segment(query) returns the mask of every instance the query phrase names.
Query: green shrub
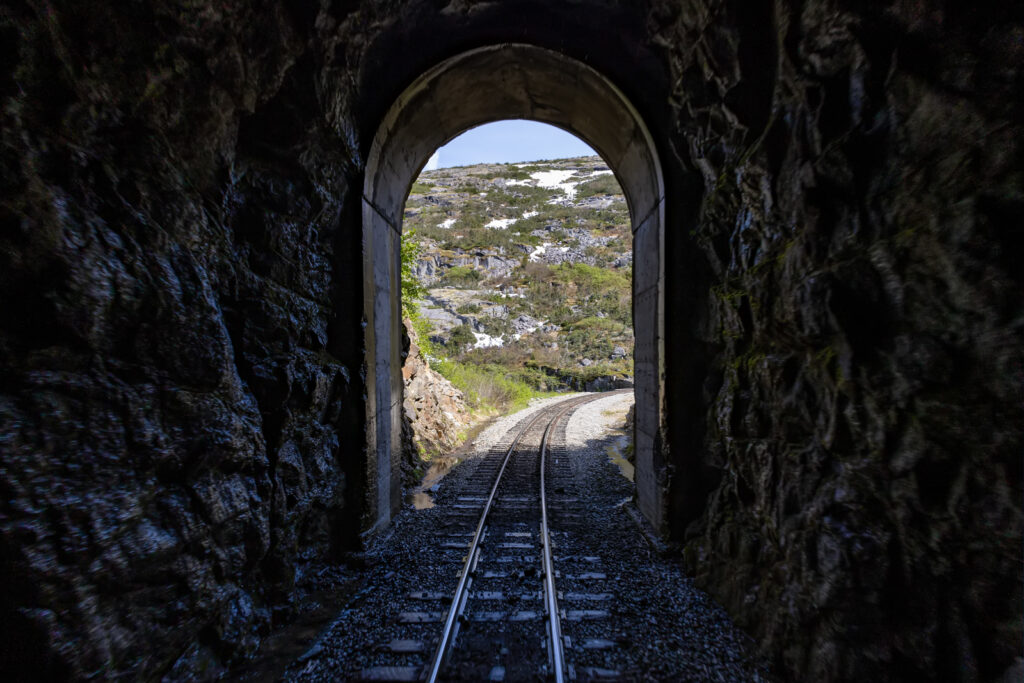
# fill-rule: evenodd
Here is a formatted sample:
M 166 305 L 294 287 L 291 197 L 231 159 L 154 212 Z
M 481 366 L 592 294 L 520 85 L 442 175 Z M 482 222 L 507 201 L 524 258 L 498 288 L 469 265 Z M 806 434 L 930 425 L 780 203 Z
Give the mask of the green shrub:
M 415 230 L 410 230 L 402 234 L 400 252 L 401 265 L 400 272 L 400 292 L 403 315 L 407 317 L 417 312 L 418 308 L 417 300 L 422 298 L 428 294 L 426 290 L 415 277 L 412 272 L 412 267 L 419 257 L 421 250 L 421 246 L 417 240 Z
M 465 288 L 472 287 L 478 284 L 482 278 L 481 273 L 468 266 L 455 266 L 448 269 L 442 278 L 442 282 L 448 286 L 459 288 Z
M 600 195 L 622 195 L 623 192 L 620 185 L 612 174 L 603 174 L 593 179 L 578 185 L 576 189 L 578 198 L 585 198 Z
M 517 167 L 516 162 L 502 162 L 498 164 L 499 168 L 494 172 L 493 177 L 498 177 L 506 179 L 524 179 L 530 176 L 529 174 L 524 172 L 524 170 Z
M 554 269 L 562 282 L 574 284 L 581 295 L 586 295 L 611 291 L 629 291 L 631 287 L 630 278 L 620 271 L 602 268 L 579 263 L 561 264 Z
M 469 347 L 476 343 L 476 338 L 470 325 L 464 323 L 450 330 L 448 343 L 457 354 L 461 354 Z
M 421 351 L 425 356 L 429 356 L 435 358 L 442 356 L 442 352 L 437 348 L 431 338 L 434 333 L 433 324 L 431 321 L 421 316 L 419 312 L 416 311 L 407 316 L 418 339 L 417 343 Z
M 507 319 L 489 316 L 485 316 L 479 320 L 486 333 L 493 337 L 502 336 L 509 338 L 513 331 L 512 325 Z
M 474 410 L 509 412 L 523 408 L 533 398 L 554 395 L 553 392 L 540 391 L 535 385 L 525 379 L 523 373 L 531 372 L 538 376 L 536 381 L 542 381 L 543 374 L 535 371 L 510 372 L 507 367 L 496 365 L 479 365 L 447 359 L 434 363 L 433 367 L 463 392 L 470 406 Z
M 607 359 L 616 345 L 609 337 L 586 330 L 571 330 L 560 338 L 566 350 L 570 352 L 572 356 L 589 358 L 593 360 L 600 360 Z
M 625 325 L 611 318 L 604 318 L 595 316 L 581 319 L 571 324 L 570 329 L 593 333 L 598 332 L 610 333 L 616 335 L 621 334 L 628 329 Z

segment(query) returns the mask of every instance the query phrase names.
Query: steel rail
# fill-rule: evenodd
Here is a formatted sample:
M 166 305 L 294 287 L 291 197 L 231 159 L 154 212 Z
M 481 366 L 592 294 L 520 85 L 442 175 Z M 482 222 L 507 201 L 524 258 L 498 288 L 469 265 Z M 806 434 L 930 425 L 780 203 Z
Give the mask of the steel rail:
M 567 406 L 550 421 L 543 435 L 540 448 L 540 494 L 541 516 L 541 538 L 544 576 L 545 582 L 545 598 L 548 616 L 549 643 L 552 667 L 556 683 L 565 683 L 565 656 L 557 602 L 557 595 L 554 579 L 555 573 L 549 532 L 546 500 L 545 469 L 549 437 L 553 427 L 563 418 L 571 407 Z
M 471 542 L 468 547 L 467 555 L 430 669 L 422 679 L 430 683 L 436 683 L 439 679 L 440 672 L 458 629 L 458 619 L 468 601 L 468 591 L 479 556 L 479 548 L 498 489 L 512 454 L 523 436 L 548 413 L 541 408 L 518 433 L 508 448 L 493 484 Z M 564 645 L 561 635 L 554 581 L 554 572 L 550 539 L 547 527 L 547 512 L 544 492 L 545 480 L 544 467 L 548 436 L 553 426 L 571 409 L 601 397 L 590 395 L 566 400 L 564 405 L 551 417 L 542 437 L 541 452 L 541 484 L 540 498 L 542 517 L 541 543 L 544 549 L 543 555 L 546 601 L 548 614 L 552 657 L 552 665 L 557 683 L 563 683 L 565 679 Z
M 506 452 L 486 502 L 468 551 L 466 560 L 449 610 L 444 625 L 439 643 L 430 669 L 425 679 L 429 683 L 436 683 L 447 654 L 448 648 L 453 641 L 457 628 L 456 621 L 464 608 L 468 597 L 468 587 L 472 580 L 471 576 L 475 567 L 479 552 L 479 544 L 482 539 L 488 516 L 497 493 L 498 488 L 511 456 L 521 438 L 544 416 L 545 412 L 542 408 L 518 433 Z

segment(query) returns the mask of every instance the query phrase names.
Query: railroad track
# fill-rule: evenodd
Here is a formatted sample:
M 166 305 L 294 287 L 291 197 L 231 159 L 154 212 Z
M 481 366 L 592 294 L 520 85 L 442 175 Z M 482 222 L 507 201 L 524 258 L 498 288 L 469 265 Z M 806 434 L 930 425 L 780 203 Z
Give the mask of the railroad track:
M 565 400 L 541 410 L 517 425 L 477 468 L 449 510 L 450 518 L 441 547 L 466 553 L 452 594 L 417 590 L 406 596 L 415 608 L 398 614 L 397 621 L 422 638 L 397 639 L 388 644 L 396 663 L 362 670 L 362 680 L 416 681 L 491 680 L 564 680 L 614 677 L 615 672 L 592 667 L 575 668 L 566 658 L 566 644 L 573 642 L 563 634 L 563 619 L 571 623 L 604 619 L 610 615 L 602 606 L 612 595 L 589 590 L 604 580 L 599 558 L 579 554 L 557 556 L 558 546 L 580 516 L 572 511 L 579 499 L 566 491 L 573 474 L 563 446 L 568 415 L 583 404 L 611 395 L 607 393 Z M 581 646 L 599 649 L 612 642 L 590 638 Z M 440 624 L 440 632 L 427 639 L 422 627 Z M 574 607 L 587 607 L 591 609 L 562 609 L 560 599 Z M 410 664 L 410 658 L 422 658 L 422 664 Z M 569 570 L 562 576 L 556 564 Z

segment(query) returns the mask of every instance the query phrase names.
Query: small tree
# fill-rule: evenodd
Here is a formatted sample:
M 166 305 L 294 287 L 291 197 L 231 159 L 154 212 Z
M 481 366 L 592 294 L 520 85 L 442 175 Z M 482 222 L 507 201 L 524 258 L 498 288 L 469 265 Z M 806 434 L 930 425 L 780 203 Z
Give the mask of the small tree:
M 400 272 L 401 282 L 401 299 L 403 316 L 413 318 L 418 312 L 417 300 L 423 298 L 428 292 L 413 274 L 413 266 L 418 259 L 421 252 L 421 246 L 415 238 L 416 234 L 414 230 L 409 230 L 402 235 L 401 244 L 401 268 Z
M 470 325 L 464 323 L 450 330 L 449 342 L 453 345 L 457 353 L 461 353 L 465 351 L 467 347 L 474 345 L 476 342 L 476 338 Z
M 444 282 L 450 286 L 460 288 L 468 288 L 476 286 L 482 278 L 481 274 L 470 266 L 453 266 L 447 270 L 444 276 Z

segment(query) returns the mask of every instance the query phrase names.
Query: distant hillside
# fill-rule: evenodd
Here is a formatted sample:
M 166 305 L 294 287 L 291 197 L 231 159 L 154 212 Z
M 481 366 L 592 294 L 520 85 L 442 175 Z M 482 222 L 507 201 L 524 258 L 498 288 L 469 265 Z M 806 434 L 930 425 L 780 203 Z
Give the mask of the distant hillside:
M 502 368 L 539 389 L 598 388 L 632 377 L 633 339 L 631 317 L 632 246 L 628 212 L 621 189 L 605 163 L 597 156 L 526 164 L 486 164 L 424 172 L 414 184 L 405 208 L 404 231 L 418 247 L 410 271 L 426 293 L 418 302 L 417 330 L 429 345 L 427 354 L 446 357 L 459 364 Z

